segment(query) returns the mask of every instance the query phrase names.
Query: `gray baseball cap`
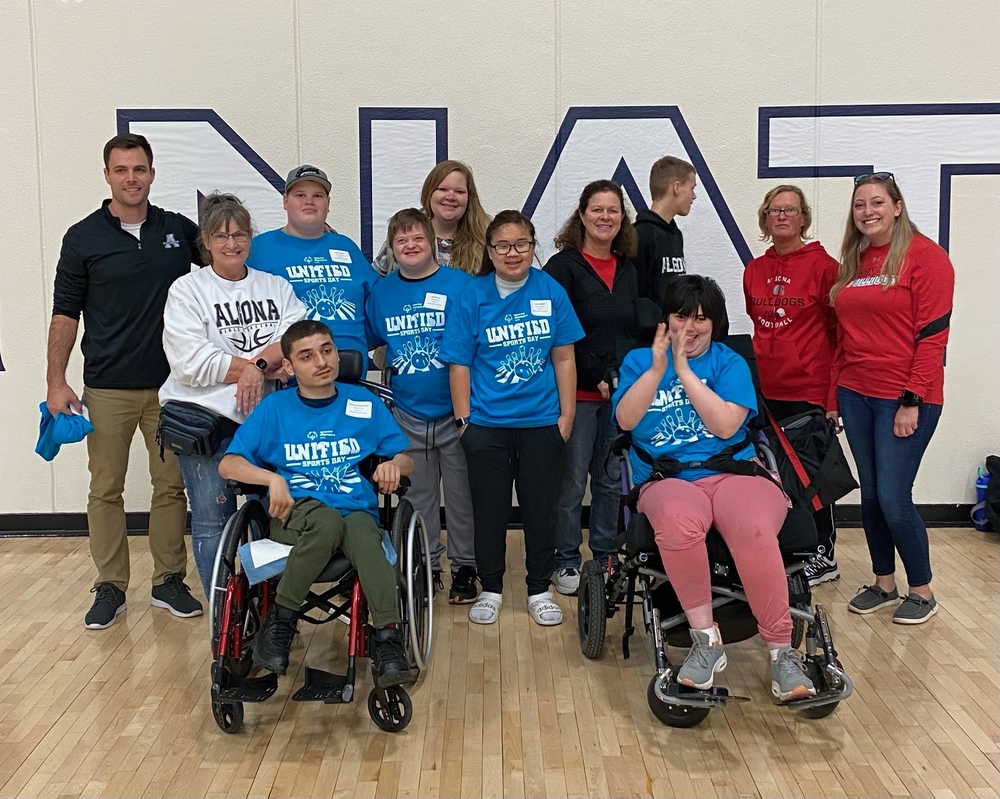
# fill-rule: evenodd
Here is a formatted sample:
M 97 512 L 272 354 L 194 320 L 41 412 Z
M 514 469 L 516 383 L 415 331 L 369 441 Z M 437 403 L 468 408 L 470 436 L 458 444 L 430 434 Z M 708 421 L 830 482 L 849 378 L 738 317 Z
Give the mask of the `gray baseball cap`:
M 323 186 L 328 193 L 332 190 L 332 186 L 325 172 L 317 167 L 308 164 L 304 164 L 293 169 L 287 175 L 285 186 L 285 194 L 297 183 L 309 180 L 313 181 Z

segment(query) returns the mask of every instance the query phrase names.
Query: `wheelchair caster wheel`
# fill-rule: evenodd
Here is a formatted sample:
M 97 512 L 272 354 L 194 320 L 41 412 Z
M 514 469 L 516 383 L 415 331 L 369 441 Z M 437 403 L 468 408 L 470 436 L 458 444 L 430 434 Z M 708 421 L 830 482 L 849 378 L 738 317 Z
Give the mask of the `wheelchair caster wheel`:
M 373 688 L 368 697 L 368 711 L 373 722 L 381 729 L 387 732 L 400 732 L 409 724 L 412 718 L 412 703 L 406 691 L 401 687 L 391 687 L 384 689 Z
M 647 703 L 654 716 L 662 723 L 668 726 L 676 728 L 688 728 L 696 726 L 708 716 L 710 708 L 693 707 L 688 705 L 677 705 L 665 702 L 660 699 L 655 690 L 658 676 L 654 675 L 650 680 L 647 690 Z
M 244 719 L 244 710 L 242 702 L 212 702 L 212 708 L 213 716 L 217 724 L 222 731 L 231 734 L 235 734 L 241 729 Z
M 601 656 L 605 640 L 607 615 L 607 604 L 605 588 L 604 571 L 596 560 L 590 560 L 583 565 L 578 592 L 578 629 L 582 653 L 590 660 Z
M 829 689 L 823 662 L 820 657 L 807 664 L 807 673 L 819 693 Z M 812 719 L 820 719 L 831 715 L 839 706 L 839 701 L 827 704 L 804 708 L 802 711 L 805 716 Z M 840 661 L 836 658 L 835 665 L 842 669 Z

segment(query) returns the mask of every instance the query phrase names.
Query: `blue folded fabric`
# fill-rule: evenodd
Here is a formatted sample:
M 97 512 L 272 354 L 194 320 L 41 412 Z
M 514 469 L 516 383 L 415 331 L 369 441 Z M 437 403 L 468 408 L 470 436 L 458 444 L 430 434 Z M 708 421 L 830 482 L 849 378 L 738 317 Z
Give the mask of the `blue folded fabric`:
M 60 413 L 53 417 L 48 410 L 46 402 L 42 402 L 39 406 L 41 415 L 39 427 L 39 435 L 35 450 L 45 461 L 52 461 L 59 451 L 62 445 L 82 441 L 86 435 L 95 429 L 85 414 L 66 414 Z

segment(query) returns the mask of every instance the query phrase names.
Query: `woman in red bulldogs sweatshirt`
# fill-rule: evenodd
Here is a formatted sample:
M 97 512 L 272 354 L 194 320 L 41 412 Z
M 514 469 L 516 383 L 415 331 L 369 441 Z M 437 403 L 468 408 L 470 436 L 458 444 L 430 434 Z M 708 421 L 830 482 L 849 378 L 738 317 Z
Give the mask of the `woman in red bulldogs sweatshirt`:
M 906 206 L 892 173 L 880 172 L 856 177 L 852 203 L 841 250 L 838 277 L 830 293 L 838 318 L 838 346 L 835 368 L 839 407 L 857 468 L 861 492 L 862 521 L 872 561 L 874 585 L 863 587 L 848 605 L 851 611 L 864 614 L 894 605 L 893 623 L 922 624 L 938 611 L 932 588 L 927 530 L 912 500 L 912 490 L 919 464 L 939 420 L 943 403 L 944 361 L 954 294 L 954 270 L 944 250 L 919 232 L 908 216 Z M 905 570 L 909 591 L 900 603 L 895 578 L 895 556 L 898 551 Z
M 836 390 L 832 380 L 834 351 L 836 340 L 836 318 L 830 303 L 830 291 L 836 279 L 838 265 L 819 242 L 808 242 L 812 211 L 801 189 L 791 185 L 780 185 L 768 191 L 757 213 L 762 241 L 773 242 L 765 253 L 747 264 L 743 279 L 746 308 L 754 326 L 753 341 L 763 394 L 772 413 L 782 419 L 818 408 L 826 412 L 837 411 Z M 821 548 L 804 571 L 811 585 L 838 579 L 840 575 L 834 552 L 836 534 L 832 506 L 828 506 L 814 513 Z

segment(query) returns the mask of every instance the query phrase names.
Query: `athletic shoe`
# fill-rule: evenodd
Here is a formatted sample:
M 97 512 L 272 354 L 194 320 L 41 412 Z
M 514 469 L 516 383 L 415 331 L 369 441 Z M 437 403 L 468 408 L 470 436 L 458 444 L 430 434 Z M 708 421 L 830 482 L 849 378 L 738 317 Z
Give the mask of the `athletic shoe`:
M 804 568 L 804 573 L 808 580 L 809 586 L 814 587 L 825 582 L 838 580 L 840 576 L 838 565 L 835 559 L 829 558 L 824 553 L 818 553 L 810 559 L 809 564 Z
M 432 591 L 435 596 L 438 591 L 444 591 L 444 585 L 442 577 L 442 572 L 440 568 L 432 569 Z
M 297 611 L 282 606 L 275 602 L 269 609 L 262 628 L 253 646 L 252 659 L 256 665 L 280 675 L 286 674 L 289 663 L 289 655 L 294 637 L 297 633 Z
M 691 628 L 692 646 L 684 662 L 678 672 L 677 679 L 678 683 L 691 687 L 703 690 L 710 689 L 713 685 L 715 673 L 723 671 L 727 664 L 727 660 L 720 636 L 717 644 L 710 645 L 708 634 Z M 718 628 L 716 624 L 716 632 L 718 635 Z
M 175 616 L 185 618 L 203 615 L 203 605 L 191 595 L 190 589 L 178 574 L 168 574 L 162 584 L 152 588 L 151 601 L 152 606 L 168 609 Z
M 457 571 L 453 571 L 451 575 L 452 580 L 449 595 L 449 604 L 468 604 L 474 602 L 479 593 L 477 586 L 477 570 L 471 566 L 460 566 Z
M 579 589 L 580 575 L 579 569 L 575 567 L 566 567 L 558 570 L 555 577 L 555 584 L 557 592 L 564 595 L 576 595 Z
M 805 666 L 797 651 L 789 647 L 780 647 L 776 661 L 771 663 L 772 691 L 773 696 L 781 701 L 802 699 L 816 695 L 816 688 L 806 672 Z
M 910 593 L 895 610 L 892 617 L 893 623 L 906 624 L 920 624 L 925 622 L 938 612 L 938 604 L 934 598 L 926 599 L 915 593 Z
M 410 669 L 400 629 L 394 626 L 375 629 L 372 634 L 371 660 L 373 677 L 376 687 L 384 689 L 390 687 L 414 682 L 414 677 Z
M 894 603 L 899 600 L 898 590 L 894 588 L 889 592 L 884 591 L 876 585 L 866 586 L 862 587 L 854 598 L 849 601 L 848 609 L 852 612 L 862 614 L 871 613 L 886 605 Z
M 126 610 L 126 594 L 110 582 L 101 582 L 92 588 L 91 592 L 96 594 L 95 601 L 85 617 L 85 628 L 90 629 L 105 629 L 111 626 L 116 620 L 118 615 Z

